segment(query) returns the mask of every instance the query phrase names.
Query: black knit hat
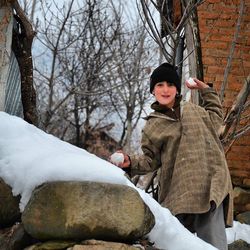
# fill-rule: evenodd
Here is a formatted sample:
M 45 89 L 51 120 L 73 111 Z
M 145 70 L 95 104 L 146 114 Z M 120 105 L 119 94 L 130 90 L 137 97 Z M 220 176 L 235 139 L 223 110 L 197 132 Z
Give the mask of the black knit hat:
M 168 63 L 163 63 L 152 72 L 150 79 L 150 92 L 151 94 L 153 90 L 155 85 L 160 82 L 165 81 L 166 81 L 169 83 L 173 83 L 176 87 L 179 94 L 181 93 L 181 81 L 176 71 L 176 67 Z

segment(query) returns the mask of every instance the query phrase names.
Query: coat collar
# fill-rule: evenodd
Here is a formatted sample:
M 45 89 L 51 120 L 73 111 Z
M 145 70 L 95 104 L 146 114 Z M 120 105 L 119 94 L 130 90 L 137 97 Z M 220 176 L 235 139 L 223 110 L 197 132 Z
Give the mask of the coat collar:
M 151 108 L 155 110 L 155 111 L 149 114 L 148 116 L 143 119 L 148 120 L 152 117 L 161 118 L 166 119 L 172 121 L 178 121 L 178 119 L 175 119 L 167 115 L 167 112 L 170 111 L 170 113 L 172 109 L 165 107 L 161 106 L 158 102 L 154 102 L 151 106 Z M 173 108 L 174 110 L 179 109 L 180 109 L 180 119 L 182 118 L 183 110 L 184 104 L 185 106 L 186 101 L 182 100 L 182 96 L 180 96 L 177 100 Z
M 151 106 L 152 109 L 158 112 L 163 113 L 167 113 L 168 111 L 172 111 L 173 109 L 175 110 L 179 108 L 180 104 L 181 100 L 182 102 L 182 97 L 183 96 L 180 95 L 176 96 L 174 105 L 172 109 L 167 107 L 160 104 L 159 103 L 158 101 L 155 101 Z

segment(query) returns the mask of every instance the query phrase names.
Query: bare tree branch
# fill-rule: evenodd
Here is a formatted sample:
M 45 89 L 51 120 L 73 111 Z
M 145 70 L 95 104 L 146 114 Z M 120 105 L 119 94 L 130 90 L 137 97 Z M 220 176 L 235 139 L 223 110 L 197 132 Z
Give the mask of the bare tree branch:
M 233 134 L 236 133 L 236 127 L 240 118 L 240 116 L 244 107 L 244 103 L 245 104 L 250 93 L 250 75 L 249 75 L 244 84 L 241 90 L 236 98 L 235 102 L 225 118 L 224 119 L 224 123 L 225 125 L 221 128 L 220 135 L 221 140 L 225 143 L 229 141 L 228 140 L 227 135 L 230 130 L 231 126 L 235 123 L 236 124 L 235 129 Z M 242 130 L 239 135 L 236 137 L 238 137 L 243 134 Z M 235 137 L 231 135 L 230 138 L 234 138 Z
M 223 81 L 221 86 L 220 95 L 220 99 L 223 104 L 224 99 L 224 95 L 226 87 L 227 87 L 228 77 L 231 67 L 233 57 L 236 44 L 237 40 L 239 35 L 241 22 L 244 11 L 244 5 L 245 1 L 243 0 L 241 0 L 240 5 L 239 15 L 237 21 L 236 28 L 231 46 L 230 52 L 229 55 L 227 62 L 226 68 L 225 68 Z

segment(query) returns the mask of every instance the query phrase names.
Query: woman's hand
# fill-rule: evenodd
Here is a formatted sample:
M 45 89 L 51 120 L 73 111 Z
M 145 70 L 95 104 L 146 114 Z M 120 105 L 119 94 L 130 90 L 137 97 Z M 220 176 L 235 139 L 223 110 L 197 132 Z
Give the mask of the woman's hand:
M 208 88 L 210 87 L 205 83 L 195 78 L 193 78 L 193 80 L 195 83 L 195 85 L 191 84 L 186 80 L 185 82 L 187 87 L 190 89 L 199 89 L 197 90 L 201 89 Z
M 114 161 L 113 162 L 111 158 L 112 154 L 109 158 L 109 161 L 113 164 L 123 169 L 123 168 L 127 168 L 130 167 L 131 163 L 129 156 L 121 150 L 119 150 L 114 153 L 118 153 L 123 154 L 124 160 L 123 162 L 118 163 Z

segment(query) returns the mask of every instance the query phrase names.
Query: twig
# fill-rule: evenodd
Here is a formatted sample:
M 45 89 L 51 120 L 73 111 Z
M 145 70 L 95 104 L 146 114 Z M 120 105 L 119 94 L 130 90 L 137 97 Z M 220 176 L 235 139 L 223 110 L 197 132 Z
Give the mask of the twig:
M 224 93 L 227 86 L 228 77 L 231 67 L 233 57 L 236 44 L 236 42 L 238 38 L 240 29 L 241 21 L 243 15 L 244 9 L 244 0 L 241 0 L 240 5 L 240 10 L 236 26 L 236 30 L 235 31 L 234 36 L 231 47 L 229 56 L 227 62 L 226 68 L 225 69 L 223 81 L 222 86 L 221 84 L 220 97 L 221 103 L 223 103 L 224 99 Z
M 220 137 L 223 141 L 225 137 L 226 139 L 227 134 L 229 131 L 233 123 L 240 115 L 244 107 L 244 103 L 245 104 L 250 93 L 250 75 L 249 75 L 245 82 L 245 83 L 242 88 L 237 97 L 235 102 L 230 111 L 227 115 L 224 120 L 224 124 L 225 124 L 222 128 L 220 132 Z

